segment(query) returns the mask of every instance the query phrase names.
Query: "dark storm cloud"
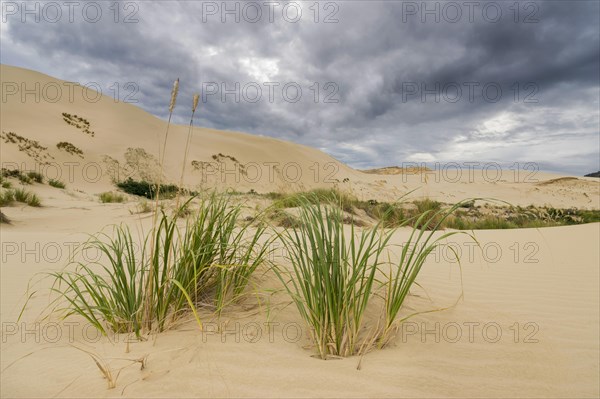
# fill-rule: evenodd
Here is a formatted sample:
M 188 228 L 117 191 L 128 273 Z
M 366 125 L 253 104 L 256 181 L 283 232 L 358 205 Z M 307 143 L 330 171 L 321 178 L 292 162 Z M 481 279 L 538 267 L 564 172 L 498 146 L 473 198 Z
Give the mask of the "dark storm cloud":
M 116 82 L 136 81 L 141 91 L 136 96 L 142 107 L 164 119 L 173 78 L 180 77 L 182 90 L 176 120 L 184 122 L 188 116 L 187 99 L 211 82 L 231 88 L 254 82 L 262 88 L 262 98 L 256 103 L 218 95 L 208 96 L 200 115 L 201 125 L 264 134 L 315 146 L 356 167 L 384 166 L 414 160 L 464 161 L 469 160 L 535 161 L 557 170 L 582 173 L 598 168 L 600 36 L 599 3 L 592 1 L 520 2 L 517 15 L 513 2 L 480 2 L 470 15 L 465 3 L 457 2 L 463 16 L 452 23 L 453 14 L 442 13 L 453 6 L 443 2 L 427 2 L 426 8 L 439 10 L 437 23 L 433 14 L 420 14 L 424 3 L 355 1 L 319 3 L 319 21 L 315 23 L 314 2 L 302 3 L 302 18 L 297 22 L 286 21 L 281 12 L 284 2 L 275 10 L 273 23 L 269 21 L 267 7 L 261 6 L 263 15 L 257 23 L 235 22 L 230 14 L 222 24 L 221 2 L 138 2 L 137 23 L 114 23 L 108 3 L 104 3 L 104 18 L 94 24 L 77 17 L 73 23 L 21 22 L 20 16 L 9 15 L 2 31 L 2 62 L 36 69 L 68 80 L 99 81 L 105 88 Z M 282 96 L 281 86 L 295 81 L 303 91 L 299 102 L 286 101 Z M 272 103 L 265 82 L 279 82 Z M 248 3 L 227 2 L 229 9 L 248 7 Z M 332 11 L 338 23 L 323 22 Z M 219 11 L 214 15 L 205 12 L 216 5 Z M 455 101 L 457 86 L 463 91 L 459 99 Z M 430 92 L 423 97 L 421 89 L 437 91 L 437 95 Z M 493 21 L 499 8 L 502 14 L 497 23 Z M 315 82 L 319 91 L 315 104 Z M 498 98 L 495 93 L 497 86 L 502 90 Z

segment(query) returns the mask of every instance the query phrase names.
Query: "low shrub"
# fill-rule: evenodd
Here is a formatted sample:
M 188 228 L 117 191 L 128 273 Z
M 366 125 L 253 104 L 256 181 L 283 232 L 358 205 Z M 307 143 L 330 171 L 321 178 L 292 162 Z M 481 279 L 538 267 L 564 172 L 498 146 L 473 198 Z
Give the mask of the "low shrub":
M 151 199 L 155 199 L 156 195 L 156 184 L 145 181 L 136 181 L 131 178 L 129 178 L 123 182 L 118 183 L 117 186 L 126 193 Z M 160 194 L 161 198 L 172 198 L 178 193 L 178 187 L 175 185 L 160 185 Z

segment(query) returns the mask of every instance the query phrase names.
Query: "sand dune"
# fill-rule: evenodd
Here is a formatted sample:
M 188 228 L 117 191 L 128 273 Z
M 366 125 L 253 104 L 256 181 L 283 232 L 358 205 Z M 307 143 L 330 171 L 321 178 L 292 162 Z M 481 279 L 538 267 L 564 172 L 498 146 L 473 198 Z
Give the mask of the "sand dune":
M 539 184 L 562 176 L 538 172 L 532 164 L 525 170 L 498 170 L 499 166 L 491 161 L 478 164 L 440 164 L 425 173 L 388 174 L 389 167 L 381 169 L 381 175 L 357 171 L 316 149 L 267 137 L 195 127 L 193 134 L 184 183 L 193 190 L 205 187 L 233 188 L 240 191 L 254 190 L 261 193 L 273 191 L 302 191 L 317 187 L 338 187 L 353 192 L 359 199 L 396 200 L 413 189 L 412 197 L 427 197 L 449 202 L 453 202 L 472 197 L 485 197 L 508 201 L 516 205 L 548 205 L 562 207 L 599 208 L 600 203 L 594 201 L 600 194 L 600 182 L 593 178 L 579 178 L 567 193 L 562 188 Z M 47 150 L 25 152 L 19 149 L 18 143 L 2 142 L 1 155 L 3 167 L 40 170 L 50 177 L 59 176 L 74 188 L 96 193 L 112 188 L 111 179 L 153 175 L 158 157 L 158 148 L 164 137 L 167 123 L 130 104 L 117 102 L 112 98 L 40 73 L 1 64 L 1 76 L 6 98 L 0 114 L 3 133 L 13 132 L 26 139 L 38 141 Z M 181 169 L 182 153 L 187 136 L 188 126 L 171 126 L 165 160 L 165 180 L 178 182 Z M 93 137 L 63 120 L 62 112 L 88 120 Z M 70 143 L 83 152 L 82 158 L 55 147 L 60 142 Z M 192 107 L 184 99 L 180 97 L 178 107 Z M 127 163 L 125 157 L 128 148 L 138 150 L 130 152 L 131 163 Z M 40 89 L 30 95 L 23 90 L 35 88 L 37 83 Z M 169 103 L 165 98 L 165 110 Z
M 140 342 L 121 335 L 102 338 L 81 319 L 43 321 L 38 318 L 48 304 L 48 280 L 39 281 L 21 320 L 16 322 L 27 297 L 28 283 L 39 280 L 40 272 L 62 270 L 76 244 L 113 223 L 126 222 L 137 237 L 152 224 L 148 214 L 132 214 L 136 200 L 121 204 L 100 204 L 96 194 L 114 189 L 109 158 L 119 162 L 120 177 L 151 175 L 166 123 L 134 106 L 103 97 L 96 102 L 62 97 L 54 103 L 13 96 L 1 105 L 2 168 L 40 169 L 49 177 L 58 170 L 68 187 L 63 190 L 38 184 L 27 187 L 43 198 L 43 208 L 14 205 L 2 209 L 15 223 L 1 226 L 0 313 L 2 329 L 0 390 L 2 397 L 465 397 L 565 397 L 592 398 L 600 396 L 600 272 L 600 224 L 534 229 L 474 231 L 479 246 L 467 235 L 452 236 L 446 244 L 461 254 L 461 268 L 445 246 L 430 256 L 402 314 L 447 307 L 454 304 L 464 290 L 464 298 L 448 310 L 418 315 L 405 322 L 392 345 L 364 356 L 325 361 L 312 357 L 306 326 L 286 295 L 279 291 L 257 307 L 254 299 L 228 310 L 219 321 L 206 313 L 203 333 L 191 318 L 173 329 Z M 527 172 L 464 170 L 458 175 L 448 168 L 415 174 L 376 174 L 359 172 L 315 149 L 270 138 L 198 127 L 194 131 L 185 182 L 190 188 L 215 187 L 257 192 L 306 190 L 317 187 L 340 187 L 363 199 L 394 200 L 414 189 L 413 197 L 427 197 L 450 203 L 471 197 L 490 197 L 521 205 L 545 205 L 600 209 L 600 182 L 596 179 Z M 165 180 L 178 181 L 187 126 L 172 126 L 166 156 Z M 5 65 L 1 67 L 2 82 L 33 85 L 64 82 L 42 74 Z M 117 377 L 117 387 L 111 390 L 87 351 L 98 355 Z M 266 273 L 257 281 L 262 291 L 282 288 L 273 274 Z M 65 123 L 62 112 L 89 121 L 88 130 Z M 402 245 L 411 231 L 400 229 L 392 237 L 392 245 Z M 82 156 L 56 148 L 58 142 L 68 142 L 82 151 Z M 224 175 L 210 167 L 224 167 L 236 172 Z M 214 333 L 214 326 L 225 321 L 224 334 Z M 92 165 L 99 165 L 101 174 L 91 179 Z M 23 138 L 10 143 L 9 131 Z M 251 175 L 253 167 L 261 172 L 259 179 Z M 302 176 L 288 175 L 299 169 Z

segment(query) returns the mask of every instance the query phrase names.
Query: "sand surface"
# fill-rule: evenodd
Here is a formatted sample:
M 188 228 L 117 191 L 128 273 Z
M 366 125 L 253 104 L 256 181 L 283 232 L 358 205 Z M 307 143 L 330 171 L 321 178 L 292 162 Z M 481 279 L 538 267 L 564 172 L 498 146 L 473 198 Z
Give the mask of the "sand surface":
M 85 164 L 103 164 L 106 155 L 123 162 L 126 148 L 142 148 L 154 155 L 166 123 L 132 106 L 104 98 L 95 103 L 62 100 L 56 103 L 10 101 L 1 107 L 2 132 L 13 131 L 46 146 L 68 186 L 63 190 L 37 184 L 27 187 L 42 197 L 42 209 L 16 205 L 1 209 L 14 221 L 12 226 L 1 225 L 0 312 L 2 328 L 0 393 L 2 397 L 490 397 L 598 397 L 600 393 L 600 272 L 600 224 L 534 229 L 475 231 L 479 247 L 466 235 L 452 236 L 446 244 L 461 254 L 461 268 L 445 246 L 430 257 L 402 313 L 406 314 L 451 306 L 463 292 L 465 297 L 448 310 L 418 315 L 406 321 L 391 346 L 359 357 L 324 361 L 314 357 L 305 325 L 285 295 L 279 293 L 264 297 L 233 308 L 218 321 L 205 314 L 205 331 L 201 333 L 193 320 L 184 321 L 174 329 L 139 342 L 123 336 L 99 337 L 82 319 L 40 321 L 39 316 L 48 304 L 48 280 L 40 281 L 38 273 L 63 269 L 74 246 L 112 223 L 125 222 L 137 233 L 147 229 L 150 216 L 131 214 L 137 199 L 123 204 L 100 204 L 96 194 L 114 188 L 104 165 L 99 180 L 82 177 Z M 362 198 L 394 199 L 416 188 L 414 195 L 452 202 L 471 197 L 491 197 L 522 205 L 534 204 L 599 209 L 599 180 L 537 173 L 530 179 L 503 170 L 504 178 L 491 179 L 489 175 L 463 173 L 459 181 L 442 170 L 430 175 L 372 175 L 351 169 L 318 150 L 264 137 L 199 128 L 194 130 L 190 158 L 209 163 L 218 153 L 237 159 L 221 158 L 231 168 L 250 163 L 276 163 L 282 172 L 286 163 L 296 162 L 304 173 L 296 183 L 278 173 L 272 181 L 264 174 L 257 180 L 228 181 L 212 173 L 202 182 L 202 172 L 189 167 L 184 180 L 189 187 L 229 187 L 260 192 L 307 189 L 338 184 Z M 167 179 L 177 180 L 187 127 L 176 126 L 171 129 L 167 151 Z M 2 81 L 61 82 L 39 73 L 2 65 Z M 40 166 L 14 144 L 2 142 L 1 155 L 3 168 L 12 163 Z M 63 122 L 61 112 L 82 115 L 91 122 L 94 138 Z M 117 388 L 110 389 L 87 351 L 99 355 L 117 377 Z M 57 142 L 69 141 L 84 151 L 83 159 L 56 149 Z M 262 290 L 281 288 L 273 275 L 267 272 L 256 281 Z M 21 321 L 17 322 L 31 281 L 38 281 Z M 325 182 L 323 165 L 334 165 L 336 182 Z M 402 229 L 394 234 L 393 244 L 402 245 L 410 232 Z M 65 178 L 70 162 L 76 162 L 72 182 Z M 312 164 L 321 167 L 321 176 L 314 179 Z M 225 323 L 222 335 L 213 331 L 218 322 Z M 134 360 L 146 358 L 144 370 Z

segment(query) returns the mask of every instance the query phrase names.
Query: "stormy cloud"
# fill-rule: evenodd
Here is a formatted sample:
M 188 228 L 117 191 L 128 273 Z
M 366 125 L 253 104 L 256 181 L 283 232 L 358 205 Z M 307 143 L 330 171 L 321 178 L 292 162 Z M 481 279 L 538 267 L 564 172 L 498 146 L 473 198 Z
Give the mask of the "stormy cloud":
M 181 103 L 195 92 L 204 92 L 198 123 L 204 126 L 266 135 L 314 146 L 357 168 L 399 165 L 405 162 L 499 162 L 505 165 L 535 161 L 544 170 L 583 174 L 599 169 L 600 145 L 600 5 L 596 1 L 475 2 L 349 1 L 293 2 L 242 1 L 64 2 L 2 2 L 1 62 L 37 70 L 69 81 L 98 82 L 106 92 L 120 84 L 119 98 L 128 94 L 123 85 L 133 81 L 139 90 L 132 94 L 138 105 L 158 117 L 166 118 L 172 79 L 181 78 Z M 176 119 L 184 123 L 189 116 L 188 107 L 178 106 Z

